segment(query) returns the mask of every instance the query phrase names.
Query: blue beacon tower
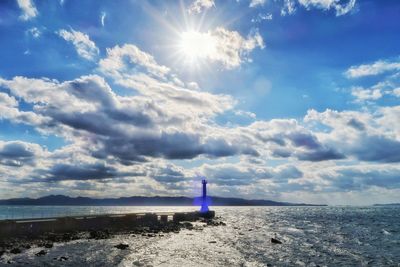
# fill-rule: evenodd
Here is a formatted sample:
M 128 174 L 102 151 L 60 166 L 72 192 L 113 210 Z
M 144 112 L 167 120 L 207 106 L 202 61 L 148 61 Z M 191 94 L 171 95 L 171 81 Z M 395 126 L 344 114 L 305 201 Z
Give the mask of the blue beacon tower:
M 202 181 L 202 203 L 200 211 L 201 213 L 205 213 L 209 212 L 209 209 L 207 201 L 207 191 L 206 186 L 207 182 L 204 178 Z

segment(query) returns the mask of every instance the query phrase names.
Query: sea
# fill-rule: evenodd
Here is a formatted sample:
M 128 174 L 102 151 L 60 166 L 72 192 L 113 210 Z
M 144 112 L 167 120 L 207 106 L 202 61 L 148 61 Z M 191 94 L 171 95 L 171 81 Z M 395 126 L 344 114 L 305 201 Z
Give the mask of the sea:
M 178 233 L 170 233 L 154 237 L 147 237 L 139 235 L 120 235 L 104 240 L 78 240 L 66 243 L 55 243 L 53 248 L 48 250 L 47 254 L 39 257 L 34 255 L 43 248 L 33 247 L 15 255 L 5 253 L 0 260 L 0 265 L 10 266 L 7 261 L 16 266 L 194 266 L 400 266 L 400 206 L 379 206 L 357 207 L 329 206 L 327 207 L 212 207 L 216 214 L 227 225 L 205 227 L 203 231 L 193 230 L 183 230 Z M 47 207 L 23 206 L 0 206 L 0 218 L 21 218 L 92 214 L 138 212 L 173 211 L 193 211 L 197 207 L 93 207 L 61 206 Z M 115 249 L 115 245 L 121 243 L 128 244 L 129 248 L 125 250 Z M 271 243 L 271 237 L 280 240 L 282 244 Z M 66 257 L 66 261 L 60 261 L 61 257 Z

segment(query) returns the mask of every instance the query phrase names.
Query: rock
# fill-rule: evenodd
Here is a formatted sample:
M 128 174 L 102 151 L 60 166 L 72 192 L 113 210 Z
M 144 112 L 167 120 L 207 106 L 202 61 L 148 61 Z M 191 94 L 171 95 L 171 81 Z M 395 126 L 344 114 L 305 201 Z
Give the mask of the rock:
M 276 244 L 281 244 L 283 243 L 279 240 L 275 238 L 271 238 L 271 243 Z
M 106 239 L 110 237 L 110 233 L 106 230 L 107 231 L 90 231 L 90 238 L 93 239 Z
M 1 250 L 0 253 L 0 259 L 2 256 L 6 251 Z
M 135 266 L 142 266 L 142 264 L 137 260 L 138 261 L 134 261 L 132 264 Z
M 28 244 L 23 246 L 25 249 L 30 249 L 32 247 Z
M 14 248 L 10 250 L 10 253 L 14 254 L 18 254 L 22 252 L 20 248 Z
M 120 243 L 120 244 L 113 246 L 116 248 L 123 250 L 127 249 L 129 246 L 128 244 L 124 244 Z
M 43 250 L 40 251 L 34 255 L 38 256 L 43 256 L 47 254 L 47 251 Z
M 53 244 L 51 243 L 45 243 L 44 246 L 46 248 L 53 248 Z
M 59 258 L 59 261 L 67 261 L 68 259 L 68 257 L 62 256 Z

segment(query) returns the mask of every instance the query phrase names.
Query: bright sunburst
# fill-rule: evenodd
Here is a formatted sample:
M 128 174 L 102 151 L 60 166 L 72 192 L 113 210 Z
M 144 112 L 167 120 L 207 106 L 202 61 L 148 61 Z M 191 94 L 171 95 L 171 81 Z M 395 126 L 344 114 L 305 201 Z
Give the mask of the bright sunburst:
M 197 64 L 201 60 L 211 57 L 215 54 L 216 50 L 216 41 L 214 37 L 209 33 L 203 33 L 196 31 L 190 30 L 192 31 L 186 31 L 181 33 L 180 38 L 179 47 L 178 51 L 185 61 L 192 64 Z

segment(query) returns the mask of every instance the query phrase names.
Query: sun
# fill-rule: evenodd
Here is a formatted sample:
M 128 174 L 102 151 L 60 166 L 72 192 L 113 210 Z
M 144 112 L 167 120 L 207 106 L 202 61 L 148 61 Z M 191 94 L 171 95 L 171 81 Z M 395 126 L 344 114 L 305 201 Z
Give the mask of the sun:
M 209 58 L 211 58 L 215 55 L 216 51 L 216 41 L 214 37 L 208 32 L 204 33 L 197 31 L 189 30 L 191 31 L 185 31 L 180 34 L 180 39 L 178 47 L 179 47 L 179 52 L 185 61 L 191 63 L 199 63 L 199 61 Z

